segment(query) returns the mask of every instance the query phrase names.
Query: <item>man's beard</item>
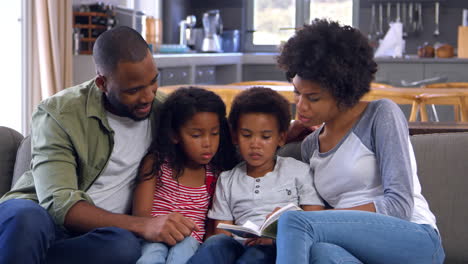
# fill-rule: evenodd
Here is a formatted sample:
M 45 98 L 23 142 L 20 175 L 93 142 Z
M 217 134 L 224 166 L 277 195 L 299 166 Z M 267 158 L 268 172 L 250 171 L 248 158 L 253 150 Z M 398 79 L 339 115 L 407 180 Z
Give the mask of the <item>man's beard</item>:
M 151 109 L 148 114 L 149 115 L 147 115 L 143 117 L 139 117 L 134 115 L 127 105 L 121 103 L 112 93 L 107 93 L 109 94 L 104 94 L 104 98 L 103 98 L 106 104 L 113 110 L 116 115 L 133 119 L 135 121 L 140 121 L 144 120 L 148 118 L 151 112 Z

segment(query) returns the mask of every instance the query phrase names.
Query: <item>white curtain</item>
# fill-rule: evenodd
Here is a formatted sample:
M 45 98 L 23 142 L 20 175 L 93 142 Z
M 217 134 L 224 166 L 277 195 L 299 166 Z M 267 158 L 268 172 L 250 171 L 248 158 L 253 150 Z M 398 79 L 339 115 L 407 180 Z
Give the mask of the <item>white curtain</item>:
M 32 113 L 40 101 L 72 85 L 72 76 L 73 72 L 72 65 L 72 36 L 73 32 L 72 23 L 72 0 L 31 0 L 27 2 L 29 6 L 29 29 L 26 36 L 27 44 L 26 48 L 28 73 L 26 77 L 27 101 L 28 106 L 26 108 L 29 112 L 26 116 L 28 124 Z

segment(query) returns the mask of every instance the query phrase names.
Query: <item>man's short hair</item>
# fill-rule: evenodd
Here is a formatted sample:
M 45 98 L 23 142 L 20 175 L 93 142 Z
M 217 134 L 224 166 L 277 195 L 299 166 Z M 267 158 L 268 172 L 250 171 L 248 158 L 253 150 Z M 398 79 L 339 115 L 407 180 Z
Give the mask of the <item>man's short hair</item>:
M 112 74 L 116 69 L 118 64 L 122 62 L 140 62 L 147 56 L 149 49 L 148 45 L 141 35 L 132 28 L 124 26 L 119 26 L 102 33 L 97 39 L 93 48 L 93 55 L 94 61 L 98 70 L 101 74 Z

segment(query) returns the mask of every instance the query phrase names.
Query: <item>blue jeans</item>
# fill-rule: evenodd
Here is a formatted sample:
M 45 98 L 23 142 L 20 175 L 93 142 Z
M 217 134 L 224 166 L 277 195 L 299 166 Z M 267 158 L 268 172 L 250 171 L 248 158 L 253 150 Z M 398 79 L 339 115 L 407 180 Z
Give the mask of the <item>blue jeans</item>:
M 142 247 L 142 255 L 136 264 L 185 264 L 190 257 L 194 255 L 200 244 L 195 238 L 189 236 L 175 245 L 171 247 L 163 243 L 153 243 L 144 241 Z
M 0 203 L 0 263 L 16 263 L 20 264 L 45 263 L 53 264 L 58 263 L 120 263 L 125 264 L 135 263 L 140 256 L 141 250 L 139 239 L 129 231 L 114 227 L 99 228 L 87 233 L 78 235 L 71 235 L 56 225 L 48 212 L 36 203 L 32 201 L 20 199 L 15 199 Z
M 273 245 L 267 245 L 245 246 L 240 243 L 233 238 L 220 233 L 219 235 L 211 236 L 203 243 L 195 254 L 187 263 L 194 264 L 228 264 L 232 263 L 245 264 L 250 263 L 254 264 L 271 263 L 275 263 L 276 253 L 276 247 Z
M 323 264 L 332 263 L 364 263 L 369 264 L 380 263 L 384 264 L 407 263 L 416 264 L 443 263 L 445 256 L 438 233 L 429 225 L 418 224 L 381 214 L 359 211 L 317 211 L 313 212 L 286 212 L 280 218 L 278 226 L 277 249 L 277 263 L 319 263 Z

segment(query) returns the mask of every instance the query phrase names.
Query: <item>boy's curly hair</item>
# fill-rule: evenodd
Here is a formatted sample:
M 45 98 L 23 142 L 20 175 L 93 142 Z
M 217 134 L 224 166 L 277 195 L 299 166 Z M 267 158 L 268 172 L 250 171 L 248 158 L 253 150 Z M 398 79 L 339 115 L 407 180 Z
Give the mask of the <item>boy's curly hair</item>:
M 339 107 L 352 107 L 360 100 L 362 96 L 370 90 L 370 85 L 377 70 L 377 65 L 373 59 L 373 49 L 369 44 L 367 38 L 358 30 L 349 26 L 340 26 L 337 22 L 321 19 L 315 19 L 310 25 L 306 25 L 285 43 L 277 60 L 280 68 L 286 71 L 286 78 L 291 81 L 297 75 L 303 79 L 315 82 L 330 93 L 337 101 Z
M 238 127 L 238 123 L 241 115 L 251 113 L 256 113 L 271 114 L 277 119 L 279 132 L 285 132 L 288 130 L 291 118 L 290 105 L 288 101 L 281 95 L 277 92 L 269 88 L 261 87 L 260 86 L 247 89 L 237 95 L 234 99 L 228 119 L 233 132 L 237 131 Z

